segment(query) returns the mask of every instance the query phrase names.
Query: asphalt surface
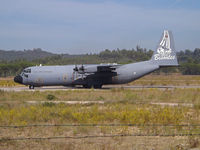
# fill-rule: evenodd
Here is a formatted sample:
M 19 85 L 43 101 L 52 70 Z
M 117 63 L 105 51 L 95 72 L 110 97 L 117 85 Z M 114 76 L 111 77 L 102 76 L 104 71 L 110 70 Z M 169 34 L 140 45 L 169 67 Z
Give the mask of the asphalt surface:
M 18 87 L 0 87 L 0 90 L 7 91 L 33 91 L 37 90 L 42 91 L 49 91 L 66 90 L 81 90 L 85 88 L 79 87 L 78 88 L 72 87 L 55 86 L 36 87 L 35 89 L 31 89 L 31 90 L 26 86 L 20 86 Z M 200 88 L 200 85 L 195 85 L 197 86 L 193 85 L 183 86 L 172 86 L 174 85 L 166 86 L 161 86 L 157 85 L 156 87 L 156 85 L 150 86 L 142 86 L 126 85 L 106 85 L 101 89 L 95 89 L 96 90 L 102 90 L 102 89 L 104 90 L 115 88 L 133 89 L 139 89 L 150 88 L 161 89 L 165 89 L 182 88 L 180 89 L 189 88 Z

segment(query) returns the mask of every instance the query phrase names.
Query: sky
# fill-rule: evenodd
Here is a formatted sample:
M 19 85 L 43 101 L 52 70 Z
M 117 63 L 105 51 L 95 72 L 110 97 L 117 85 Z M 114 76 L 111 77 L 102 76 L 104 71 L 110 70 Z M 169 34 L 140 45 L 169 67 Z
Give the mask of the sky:
M 175 41 L 175 46 L 177 51 L 188 49 L 193 50 L 200 47 L 200 0 L 0 0 L 0 49 L 7 50 L 20 50 L 38 48 L 55 53 L 83 54 L 84 53 L 97 53 L 106 49 L 130 49 L 134 48 L 138 45 L 141 47 L 149 49 L 155 49 L 158 42 L 164 29 L 172 30 Z

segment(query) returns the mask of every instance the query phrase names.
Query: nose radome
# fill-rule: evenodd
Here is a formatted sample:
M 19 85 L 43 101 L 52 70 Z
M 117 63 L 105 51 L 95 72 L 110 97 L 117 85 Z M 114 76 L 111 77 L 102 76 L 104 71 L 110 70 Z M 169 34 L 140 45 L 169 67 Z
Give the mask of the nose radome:
M 14 79 L 15 82 L 22 84 L 23 82 L 23 78 L 19 75 L 17 75 Z

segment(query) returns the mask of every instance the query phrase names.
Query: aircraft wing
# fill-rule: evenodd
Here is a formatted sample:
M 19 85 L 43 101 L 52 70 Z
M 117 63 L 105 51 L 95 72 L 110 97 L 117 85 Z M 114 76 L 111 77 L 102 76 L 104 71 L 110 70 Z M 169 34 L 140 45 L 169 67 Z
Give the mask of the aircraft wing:
M 97 65 L 84 65 L 78 66 L 76 65 L 74 69 L 74 75 L 73 77 L 74 83 L 82 83 L 83 79 L 89 78 L 93 78 L 97 77 L 100 78 L 105 79 L 109 77 L 112 77 L 117 75 L 117 72 L 115 70 L 121 65 L 115 64 L 101 64 Z
M 110 73 L 115 71 L 120 65 L 116 64 L 100 64 L 98 65 L 94 65 L 82 66 L 78 68 L 80 69 L 77 69 L 78 73 L 83 74 L 87 73 L 91 74 L 102 73 Z
M 102 64 L 104 65 L 101 64 L 97 66 L 97 71 L 95 72 L 112 72 L 116 70 L 116 68 L 120 67 L 119 66 L 118 64 Z
M 93 76 L 100 76 L 98 75 L 107 77 L 111 76 L 115 76 L 117 75 L 115 70 L 121 65 L 115 63 L 113 64 L 107 64 L 91 65 L 87 65 L 75 66 L 74 71 L 74 72 L 76 75 L 75 79 L 83 78 L 81 79 Z

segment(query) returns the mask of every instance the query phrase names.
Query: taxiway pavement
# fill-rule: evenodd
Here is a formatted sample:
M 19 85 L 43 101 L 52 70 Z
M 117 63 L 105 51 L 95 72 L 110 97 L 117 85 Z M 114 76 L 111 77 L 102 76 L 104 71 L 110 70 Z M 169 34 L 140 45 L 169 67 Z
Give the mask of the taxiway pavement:
M 17 86 L 15 87 L 0 87 L 0 90 L 7 91 L 13 91 L 17 92 L 24 91 L 50 91 L 67 90 L 85 90 L 84 88 L 79 87 L 75 88 L 77 87 L 72 87 L 56 86 L 49 86 L 39 87 L 35 87 L 35 89 L 31 89 L 31 90 L 26 86 Z M 132 90 L 137 89 L 151 88 L 160 89 L 167 89 L 182 88 L 180 89 L 189 88 L 200 88 L 200 85 L 191 85 L 177 86 L 171 85 L 167 86 L 157 85 L 150 86 L 146 85 L 148 86 L 131 85 L 106 85 L 101 89 L 93 89 L 96 90 L 105 90 L 115 88 L 134 89 Z M 86 89 L 86 90 L 90 90 L 91 89 Z

